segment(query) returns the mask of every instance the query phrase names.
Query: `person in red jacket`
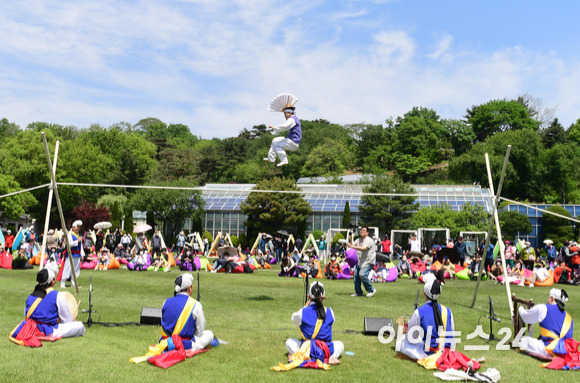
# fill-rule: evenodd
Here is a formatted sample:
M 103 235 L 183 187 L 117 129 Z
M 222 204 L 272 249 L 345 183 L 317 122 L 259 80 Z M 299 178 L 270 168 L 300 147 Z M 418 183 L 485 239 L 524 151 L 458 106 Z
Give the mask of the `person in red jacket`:
M 12 230 L 7 230 L 7 234 L 5 237 L 5 244 L 4 246 L 7 252 L 12 253 L 12 249 L 14 240 L 14 236 L 11 231 Z

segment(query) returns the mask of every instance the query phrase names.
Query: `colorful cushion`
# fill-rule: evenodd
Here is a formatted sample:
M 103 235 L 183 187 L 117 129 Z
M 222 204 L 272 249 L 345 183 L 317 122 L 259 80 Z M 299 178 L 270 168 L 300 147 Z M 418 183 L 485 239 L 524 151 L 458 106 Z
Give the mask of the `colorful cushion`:
M 466 268 L 456 273 L 456 278 L 462 280 L 468 280 L 470 279 L 468 273 L 469 269 Z
M 398 269 L 397 271 L 396 267 L 393 267 L 388 270 L 386 281 L 387 282 L 393 282 L 397 279 L 398 275 Z
M 346 252 L 346 260 L 351 269 L 355 267 L 357 265 L 358 261 L 358 254 L 356 250 L 352 248 L 349 248 Z

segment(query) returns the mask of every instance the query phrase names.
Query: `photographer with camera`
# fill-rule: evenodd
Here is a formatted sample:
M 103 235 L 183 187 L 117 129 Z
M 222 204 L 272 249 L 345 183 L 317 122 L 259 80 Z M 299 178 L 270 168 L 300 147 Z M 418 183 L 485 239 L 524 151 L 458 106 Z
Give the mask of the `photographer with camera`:
M 354 281 L 355 293 L 350 296 L 363 296 L 363 292 L 361 288 L 361 281 L 367 292 L 367 297 L 372 297 L 376 292 L 369 279 L 370 272 L 373 268 L 376 261 L 376 250 L 374 241 L 368 236 L 369 230 L 367 226 L 362 226 L 360 229 L 360 238 L 354 242 L 346 244 L 349 248 L 353 248 L 359 252 L 358 262 L 354 269 Z

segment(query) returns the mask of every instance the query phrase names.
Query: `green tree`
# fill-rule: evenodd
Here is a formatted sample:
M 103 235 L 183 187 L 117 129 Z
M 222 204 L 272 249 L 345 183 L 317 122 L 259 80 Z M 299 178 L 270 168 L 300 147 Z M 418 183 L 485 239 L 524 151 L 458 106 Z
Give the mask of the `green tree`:
M 544 151 L 543 160 L 543 166 L 545 170 L 543 182 L 547 190 L 544 194 L 544 201 L 547 203 L 563 203 L 570 202 L 570 197 L 578 188 L 577 180 L 580 176 L 580 154 L 578 145 L 573 143 L 556 144 L 550 149 Z
M 247 221 L 248 233 L 249 237 L 255 237 L 258 232 L 274 232 L 283 229 L 295 234 L 298 232 L 300 226 L 304 224 L 312 210 L 309 204 L 301 194 L 289 193 L 255 193 L 251 192 L 246 199 L 241 203 L 240 208 L 243 214 L 248 217 Z M 301 191 L 291 179 L 275 177 L 275 178 L 263 180 L 257 183 L 253 190 L 271 190 L 294 191 Z
M 565 144 L 568 140 L 568 132 L 564 128 L 559 122 L 557 118 L 555 118 L 548 127 L 542 130 L 540 134 L 541 134 L 542 143 L 544 144 L 545 148 L 549 149 L 558 144 Z
M 445 203 L 439 203 L 439 204 L 423 207 L 418 210 L 412 215 L 411 222 L 411 227 L 414 229 L 423 228 L 449 228 L 451 237 L 457 237 L 461 231 L 482 231 L 487 230 L 487 219 L 490 217 L 481 204 L 464 204 L 460 211 L 456 211 L 449 205 Z
M 414 212 L 411 218 L 411 228 L 415 229 L 422 228 L 449 228 L 452 236 L 458 235 L 457 219 L 459 212 L 453 210 L 450 205 L 444 203 L 440 203 L 435 205 L 427 206 L 419 208 L 416 212 Z
M 203 208 L 205 203 L 201 196 L 200 192 L 196 191 L 171 189 L 139 189 L 131 199 L 130 204 L 134 210 L 146 211 L 152 214 L 154 219 L 157 224 L 162 223 L 166 234 L 170 238 L 175 237 L 183 225 L 185 218 L 190 217 L 193 219 L 204 214 Z M 171 184 L 163 184 L 166 186 L 189 186 L 182 182 L 176 182 Z
M 498 213 L 501 230 L 503 239 L 508 239 L 514 241 L 519 234 L 527 234 L 532 231 L 532 227 L 528 217 L 524 214 L 520 213 L 516 211 L 503 211 Z
M 358 209 L 363 213 L 364 223 L 371 226 L 379 226 L 380 233 L 393 229 L 399 229 L 407 227 L 411 213 L 419 207 L 419 203 L 415 203 L 416 196 L 381 196 L 365 195 L 361 197 L 361 204 Z M 363 192 L 368 193 L 376 193 L 411 194 L 415 192 L 411 185 L 403 182 L 401 178 L 397 176 L 374 176 L 369 185 L 363 188 Z
M 529 129 L 536 133 L 539 127 L 539 123 L 529 116 L 527 108 L 516 100 L 493 100 L 486 103 L 467 109 L 466 115 L 467 121 L 471 125 L 477 141 L 485 141 L 488 137 L 500 132 L 511 130 Z
M 580 119 L 578 119 L 575 123 L 570 126 L 568 130 L 568 137 L 569 139 L 577 144 L 580 144 Z
M 343 234 L 340 232 L 338 232 L 333 236 L 332 241 L 332 246 L 336 246 L 334 245 L 338 244 L 339 240 L 343 240 L 345 239 Z
M 352 161 L 352 155 L 344 142 L 332 139 L 325 139 L 322 144 L 317 146 L 310 152 L 304 165 L 303 174 L 305 176 L 333 176 L 341 175 L 347 169 L 351 167 Z
M 443 120 L 441 122 L 445 128 L 449 137 L 450 137 L 452 147 L 453 147 L 455 156 L 458 156 L 462 154 L 467 152 L 472 147 L 473 143 L 476 139 L 476 136 L 471 126 L 465 122 L 460 120 L 454 119 L 449 119 Z
M 488 180 L 485 162 L 485 153 L 489 154 L 490 163 L 493 180 L 499 180 L 507 146 L 511 143 L 512 147 L 507 167 L 501 195 L 511 199 L 516 198 L 542 201 L 545 191 L 545 186 L 542 181 L 543 173 L 542 154 L 543 148 L 538 134 L 530 129 L 521 130 L 514 130 L 498 133 L 486 139 L 486 141 L 475 144 L 471 150 L 464 154 L 451 160 L 449 164 L 449 178 L 453 181 L 460 184 L 470 184 L 474 182 L 478 183 L 484 187 L 488 187 Z
M 2 137 L 0 144 L 1 147 L 2 143 L 6 137 L 10 137 L 16 134 L 20 129 L 20 128 L 17 124 L 9 122 L 10 121 L 6 118 L 2 118 L 0 121 L 0 137 Z
M 550 239 L 553 241 L 556 248 L 560 248 L 565 240 L 569 241 L 573 239 L 573 229 L 570 221 L 550 214 L 544 213 L 542 216 L 543 234 L 545 239 Z M 571 218 L 571 214 L 562 206 L 551 206 L 546 210 L 560 215 Z
M 133 210 L 130 205 L 131 204 L 127 204 L 126 203 L 124 211 L 123 209 L 124 225 L 124 231 L 128 233 L 132 233 L 133 231 L 134 225 L 133 214 Z
M 19 218 L 19 215 L 28 213 L 29 209 L 38 202 L 30 192 L 26 192 L 3 198 L 0 198 L 0 215 L 2 218 L 15 219 Z M 15 181 L 13 177 L 9 175 L 4 175 L 0 174 L 0 195 L 3 195 L 22 190 L 19 184 Z
M 98 204 L 100 204 L 104 205 L 110 209 L 112 209 L 113 206 L 116 202 L 119 206 L 119 210 L 123 211 L 125 210 L 125 206 L 127 202 L 128 198 L 127 197 L 123 195 L 111 194 L 105 194 L 100 197 L 97 201 Z
M 111 212 L 111 224 L 112 224 L 114 228 L 119 228 L 121 227 L 122 215 L 123 217 L 122 211 L 118 202 L 114 202 L 110 210 Z
M 351 214 L 349 200 L 345 201 L 345 207 L 344 205 L 342 224 L 342 228 L 346 229 L 349 222 L 350 224 L 351 220 Z

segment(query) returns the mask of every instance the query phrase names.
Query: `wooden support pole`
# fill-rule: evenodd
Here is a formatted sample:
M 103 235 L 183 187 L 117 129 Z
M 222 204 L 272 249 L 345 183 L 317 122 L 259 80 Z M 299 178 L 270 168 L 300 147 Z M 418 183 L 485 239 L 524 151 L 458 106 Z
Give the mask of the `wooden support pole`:
M 50 211 L 52 206 L 53 190 L 53 186 L 51 182 L 51 187 L 49 187 L 49 194 L 47 204 L 47 210 L 46 212 L 43 239 L 41 249 L 41 257 L 40 261 L 39 270 L 42 270 L 44 266 L 44 262 L 46 247 L 47 238 L 47 234 L 49 227 Z M 59 141 L 56 142 L 55 150 L 53 166 L 54 171 L 56 171 L 58 157 L 59 145 Z
M 497 207 L 503 184 L 506 169 L 511 149 L 511 145 L 508 144 L 501 173 L 497 194 L 495 194 L 489 161 L 489 157 L 487 153 L 485 155 L 486 166 L 492 202 L 492 210 L 493 220 L 490 219 L 486 241 L 483 255 L 486 256 L 487 251 L 491 237 L 491 231 L 495 222 L 498 244 L 500 247 L 500 253 L 504 275 L 506 279 L 506 291 L 508 295 L 508 302 L 509 304 L 511 317 L 513 317 L 513 311 L 510 285 L 507 281 L 507 270 L 505 260 L 504 249 L 502 241 L 501 230 L 499 223 L 499 217 L 497 211 Z M 480 264 L 480 270 L 477 281 L 472 302 L 470 308 L 474 307 L 477 296 L 478 290 L 482 275 L 482 268 Z M 483 264 L 485 265 L 482 259 Z
M 67 230 L 58 189 L 56 182 L 55 175 L 51 160 L 48 146 L 45 133 L 42 131 L 42 136 L 44 144 L 48 162 L 51 179 L 51 187 L 54 191 L 62 227 L 64 233 L 67 250 L 69 261 L 77 295 L 79 294 L 79 290 L 78 283 L 74 266 L 72 254 L 70 246 L 69 239 L 68 230 Z

